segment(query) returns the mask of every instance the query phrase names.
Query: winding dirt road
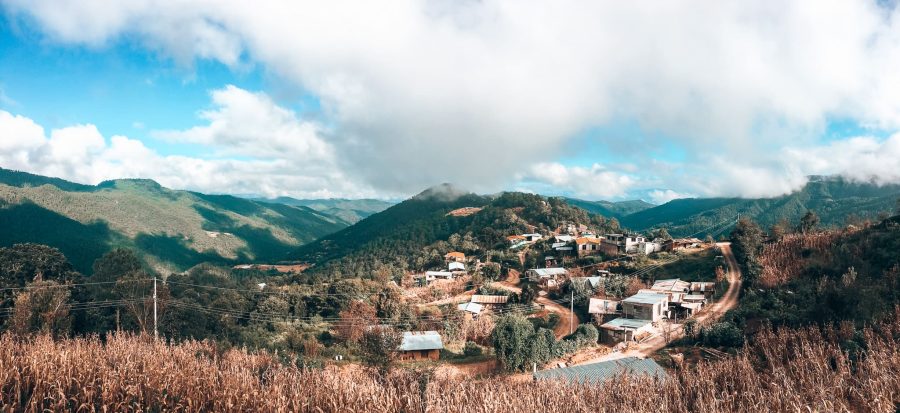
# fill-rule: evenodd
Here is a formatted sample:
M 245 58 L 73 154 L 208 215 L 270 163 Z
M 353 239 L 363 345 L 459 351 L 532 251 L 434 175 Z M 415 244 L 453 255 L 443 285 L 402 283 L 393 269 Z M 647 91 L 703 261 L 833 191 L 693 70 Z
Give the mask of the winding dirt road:
M 567 335 L 577 327 L 581 322 L 580 318 L 570 310 L 568 306 L 562 305 L 553 301 L 546 297 L 537 297 L 533 302 L 543 305 L 546 311 L 556 313 L 560 316 L 560 320 L 554 328 L 554 333 L 557 339 L 559 339 Z M 508 278 L 504 281 L 496 282 L 492 285 L 508 290 L 517 294 L 521 294 L 521 287 L 517 287 L 520 281 L 520 275 L 518 271 L 510 269 Z
M 729 282 L 729 287 L 721 299 L 704 309 L 696 318 L 699 323 L 708 325 L 722 317 L 728 311 L 737 306 L 742 282 L 742 273 L 732 252 L 730 243 L 717 243 L 728 265 L 726 276 Z M 622 352 L 615 352 L 596 358 L 577 363 L 578 365 L 589 364 L 627 357 L 638 357 L 643 358 L 648 357 L 666 346 L 665 338 L 660 334 L 642 343 L 630 346 L 629 350 Z M 683 325 L 679 324 L 672 327 L 670 340 L 675 340 L 683 336 Z

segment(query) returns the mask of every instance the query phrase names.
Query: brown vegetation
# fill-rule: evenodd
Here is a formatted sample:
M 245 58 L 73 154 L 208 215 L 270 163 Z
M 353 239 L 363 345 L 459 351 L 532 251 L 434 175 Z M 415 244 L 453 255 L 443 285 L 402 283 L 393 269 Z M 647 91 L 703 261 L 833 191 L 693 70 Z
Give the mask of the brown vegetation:
M 783 236 L 779 241 L 765 245 L 759 257 L 759 262 L 762 266 L 762 272 L 759 279 L 761 285 L 768 288 L 775 287 L 801 275 L 807 264 L 801 259 L 804 251 L 813 250 L 823 253 L 828 253 L 831 245 L 844 234 L 839 231 L 827 231 L 810 234 L 791 234 Z
M 666 381 L 626 377 L 601 385 L 572 385 L 561 382 L 536 384 L 528 381 L 455 380 L 427 371 L 396 370 L 385 377 L 352 369 L 303 370 L 292 363 L 279 363 L 270 355 L 233 350 L 218 352 L 212 343 L 196 342 L 168 345 L 133 336 L 113 336 L 104 344 L 97 339 L 52 340 L 48 335 L 27 339 L 6 335 L 0 337 L 0 411 L 78 410 L 275 411 L 325 411 L 419 412 L 432 411 L 476 412 L 560 411 L 573 412 L 631 411 L 636 412 L 679 411 L 708 412 L 831 411 L 894 412 L 900 399 L 900 309 L 893 320 L 859 333 L 848 323 L 837 328 L 764 331 L 738 356 L 674 371 Z M 864 337 L 866 351 L 845 352 L 840 345 L 853 337 Z

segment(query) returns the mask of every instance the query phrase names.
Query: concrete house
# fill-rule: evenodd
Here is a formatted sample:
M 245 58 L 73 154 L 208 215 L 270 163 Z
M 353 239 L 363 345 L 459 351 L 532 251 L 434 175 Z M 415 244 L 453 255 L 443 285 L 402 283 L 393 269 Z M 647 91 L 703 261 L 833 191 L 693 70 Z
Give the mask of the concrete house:
M 652 334 L 653 330 L 652 321 L 647 319 L 620 318 L 616 318 L 600 326 L 600 340 L 605 343 L 611 344 L 628 341 L 635 341 Z
M 525 275 L 532 281 L 540 283 L 542 285 L 549 287 L 554 287 L 558 286 L 559 282 L 568 277 L 568 271 L 563 268 L 555 267 L 557 268 L 548 268 L 530 269 L 526 271 Z
M 440 334 L 436 331 L 426 331 L 422 332 L 404 332 L 402 341 L 399 347 L 399 358 L 402 360 L 438 360 L 440 357 L 440 350 L 444 348 Z
M 644 291 L 622 300 L 621 303 L 623 316 L 627 318 L 649 320 L 653 322 L 659 321 L 668 316 L 668 308 L 669 298 L 667 294 Z
M 451 272 L 464 272 L 466 271 L 465 264 L 462 262 L 453 261 L 448 263 L 448 270 Z
M 603 238 L 604 243 L 611 246 L 615 246 L 618 253 L 627 254 L 635 253 L 639 252 L 638 245 L 647 241 L 645 237 L 634 234 L 606 234 Z
M 600 238 L 584 237 L 580 237 L 575 239 L 576 248 L 577 254 L 580 257 L 588 255 L 592 255 L 601 253 L 601 249 L 602 239 Z
M 544 237 L 540 234 L 536 233 L 530 233 L 526 234 L 522 234 L 522 235 L 525 239 L 526 242 L 532 243 L 540 240 Z

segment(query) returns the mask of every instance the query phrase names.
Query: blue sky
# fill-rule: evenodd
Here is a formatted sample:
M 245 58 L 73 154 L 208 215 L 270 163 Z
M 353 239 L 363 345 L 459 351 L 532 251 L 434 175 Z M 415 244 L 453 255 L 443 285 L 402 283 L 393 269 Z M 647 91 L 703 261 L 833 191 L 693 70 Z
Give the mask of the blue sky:
M 689 4 L 648 9 L 604 2 L 591 5 L 496 1 L 438 7 L 424 0 L 379 7 L 362 4 L 349 8 L 303 2 L 285 2 L 264 10 L 208 6 L 204 1 L 181 7 L 151 0 L 102 7 L 69 2 L 3 0 L 0 41 L 0 166 L 92 183 L 114 178 L 147 177 L 174 188 L 250 195 L 310 197 L 404 197 L 439 182 L 453 182 L 481 193 L 512 189 L 595 199 L 644 199 L 655 203 L 686 196 L 776 196 L 800 188 L 810 174 L 839 174 L 858 181 L 896 182 L 900 150 L 895 132 L 900 122 L 900 48 L 889 40 L 899 32 L 896 6 L 884 3 L 799 2 L 783 10 L 772 5 L 752 9 L 737 1 L 711 8 Z

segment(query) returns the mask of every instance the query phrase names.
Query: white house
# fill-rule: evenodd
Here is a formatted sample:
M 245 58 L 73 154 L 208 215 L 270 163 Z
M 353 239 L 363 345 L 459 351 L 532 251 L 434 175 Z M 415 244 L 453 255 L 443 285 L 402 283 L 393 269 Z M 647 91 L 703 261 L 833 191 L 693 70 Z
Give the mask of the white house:
M 449 262 L 448 267 L 449 271 L 454 272 L 465 272 L 466 268 L 464 263 L 460 262 L 452 261 L 454 262 Z
M 623 316 L 626 318 L 630 318 L 648 320 L 654 322 L 658 321 L 667 316 L 668 310 L 669 297 L 667 294 L 643 291 L 621 301 Z

